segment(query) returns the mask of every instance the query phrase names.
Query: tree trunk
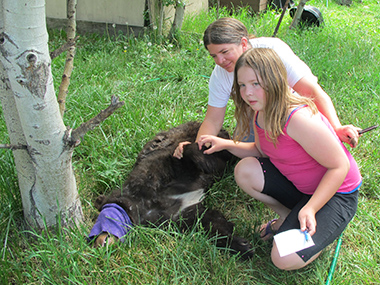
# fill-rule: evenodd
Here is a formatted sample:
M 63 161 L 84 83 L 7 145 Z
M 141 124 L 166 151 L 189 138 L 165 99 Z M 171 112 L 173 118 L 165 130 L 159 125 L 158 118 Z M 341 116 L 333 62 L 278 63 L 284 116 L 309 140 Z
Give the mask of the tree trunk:
M 185 4 L 180 1 L 177 0 L 176 3 L 175 10 L 175 14 L 174 18 L 169 34 L 169 40 L 173 40 L 176 39 L 177 33 L 181 30 L 184 17 L 185 9 Z
M 278 31 L 281 24 L 283 18 L 285 14 L 287 8 L 288 8 L 290 0 L 286 0 L 286 1 L 283 8 L 282 7 L 282 11 L 276 27 L 274 32 L 272 36 L 272 37 L 276 37 Z
M 66 98 L 68 93 L 68 89 L 73 68 L 74 64 L 75 48 L 76 48 L 75 43 L 68 48 L 66 55 L 66 60 L 63 74 L 61 83 L 59 88 L 58 99 L 59 106 L 62 119 L 65 111 L 65 106 Z M 68 0 L 67 9 L 67 16 L 68 20 L 67 27 L 67 42 L 74 42 L 76 34 L 76 12 L 77 0 Z
M 62 224 L 81 221 L 83 216 L 71 162 L 73 147 L 67 145 L 64 139 L 66 132 L 60 113 L 54 90 L 48 46 L 48 38 L 45 19 L 45 0 L 0 0 L 1 7 L 0 18 L 0 53 L 1 99 L 11 144 L 27 144 L 27 149 L 14 150 L 14 155 L 23 205 L 25 219 L 32 226 L 38 228 L 49 227 L 57 224 L 57 218 L 61 219 Z
M 164 13 L 164 6 L 163 1 L 165 0 L 148 0 L 149 17 L 150 23 L 150 24 L 154 30 L 158 28 L 158 35 L 160 38 L 163 34 Z
M 305 5 L 308 0 L 300 0 L 300 2 L 298 6 L 297 5 L 297 9 L 292 21 L 292 22 L 289 28 L 290 29 L 296 28 L 301 18 L 303 11 Z

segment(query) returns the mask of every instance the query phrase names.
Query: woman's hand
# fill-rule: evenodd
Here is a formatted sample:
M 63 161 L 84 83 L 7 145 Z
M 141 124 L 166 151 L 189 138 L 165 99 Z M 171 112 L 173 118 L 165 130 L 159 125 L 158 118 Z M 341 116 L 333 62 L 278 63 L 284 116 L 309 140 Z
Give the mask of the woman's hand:
M 183 156 L 183 148 L 186 144 L 187 145 L 192 143 L 188 141 L 183 142 L 179 143 L 179 144 L 175 150 L 173 156 L 177 158 L 177 159 L 181 159 Z
M 316 213 L 309 207 L 307 207 L 307 203 L 300 211 L 298 214 L 298 218 L 300 223 L 300 227 L 301 231 L 306 231 L 306 229 L 311 236 L 316 232 L 316 230 L 317 223 L 316 222 L 315 215 Z
M 335 131 L 340 140 L 348 144 L 353 148 L 354 148 L 358 145 L 359 135 L 358 131 L 361 129 L 351 125 L 346 125 L 335 129 Z

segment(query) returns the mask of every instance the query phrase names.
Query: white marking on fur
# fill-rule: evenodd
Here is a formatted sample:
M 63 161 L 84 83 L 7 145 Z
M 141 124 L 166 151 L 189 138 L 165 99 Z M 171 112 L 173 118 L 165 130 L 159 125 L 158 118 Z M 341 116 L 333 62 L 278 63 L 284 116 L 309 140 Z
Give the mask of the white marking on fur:
M 181 206 L 179 210 L 180 211 L 186 208 L 194 205 L 199 203 L 200 202 L 204 199 L 204 189 L 202 188 L 199 189 L 194 191 L 181 194 L 177 195 L 173 195 L 169 197 L 175 199 L 180 199 L 182 202 Z

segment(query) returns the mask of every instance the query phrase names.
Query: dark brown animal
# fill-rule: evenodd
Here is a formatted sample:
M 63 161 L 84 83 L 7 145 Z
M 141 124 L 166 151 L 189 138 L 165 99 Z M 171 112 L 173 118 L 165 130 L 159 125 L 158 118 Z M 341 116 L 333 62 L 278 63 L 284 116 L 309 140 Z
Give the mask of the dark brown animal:
M 193 227 L 200 218 L 205 230 L 212 236 L 217 236 L 217 247 L 230 247 L 234 253 L 239 253 L 244 258 L 252 257 L 253 248 L 247 240 L 233 235 L 234 224 L 230 222 L 218 211 L 206 208 L 202 203 L 204 196 L 215 181 L 222 177 L 229 163 L 234 163 L 236 159 L 227 150 L 209 155 L 203 154 L 203 150 L 199 150 L 197 144 L 193 143 L 185 146 L 182 159 L 173 158 L 173 153 L 179 142 L 186 141 L 194 142 L 200 125 L 198 122 L 190 122 L 158 134 L 155 138 L 146 144 L 139 154 L 133 169 L 121 189 L 114 190 L 108 197 L 102 196 L 97 198 L 95 205 L 100 211 L 105 204 L 114 203 L 122 207 L 130 218 L 133 224 L 147 225 L 151 224 L 160 225 L 170 220 L 178 223 L 184 229 Z M 97 243 L 103 244 L 108 235 L 105 233 L 98 238 Z M 219 136 L 225 138 L 229 138 L 227 131 L 220 131 Z

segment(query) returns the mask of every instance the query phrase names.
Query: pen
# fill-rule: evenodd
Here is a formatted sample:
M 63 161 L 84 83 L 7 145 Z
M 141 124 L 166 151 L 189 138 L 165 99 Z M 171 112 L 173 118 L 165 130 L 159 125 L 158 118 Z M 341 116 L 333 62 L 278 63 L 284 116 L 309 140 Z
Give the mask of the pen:
M 307 243 L 309 239 L 308 234 L 308 230 L 305 230 L 304 232 L 306 241 Z
M 366 132 L 376 129 L 378 126 L 379 125 L 375 125 L 361 130 L 359 131 L 358 132 L 360 135 Z
M 377 125 L 373 125 L 373 126 L 363 129 L 359 131 L 358 132 L 359 135 L 361 135 L 369 131 L 376 129 L 379 126 Z M 358 142 L 357 139 L 353 138 L 352 138 L 348 136 L 348 138 L 350 142 L 354 147 L 356 146 Z

